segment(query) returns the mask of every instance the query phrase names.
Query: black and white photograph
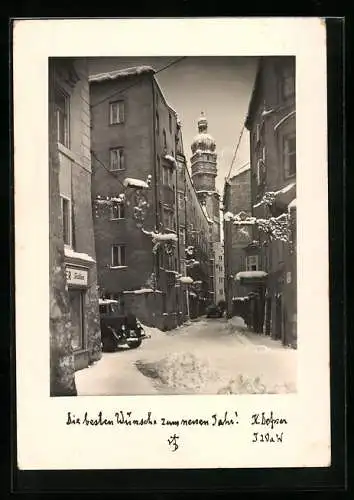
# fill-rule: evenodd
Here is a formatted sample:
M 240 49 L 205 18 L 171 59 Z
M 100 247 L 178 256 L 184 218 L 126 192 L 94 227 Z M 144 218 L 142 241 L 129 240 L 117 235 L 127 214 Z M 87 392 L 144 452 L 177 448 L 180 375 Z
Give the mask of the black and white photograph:
M 319 18 L 198 19 L 86 19 L 18 20 L 14 26 L 14 156 L 16 271 L 16 370 L 18 463 L 20 469 L 181 469 L 289 467 L 326 467 L 331 463 L 329 341 L 327 126 L 326 102 L 326 28 Z
M 297 340 L 296 321 L 296 57 L 269 57 L 51 58 L 49 64 L 50 203 L 51 211 L 50 260 L 51 306 L 51 395 L 232 394 L 296 392 Z

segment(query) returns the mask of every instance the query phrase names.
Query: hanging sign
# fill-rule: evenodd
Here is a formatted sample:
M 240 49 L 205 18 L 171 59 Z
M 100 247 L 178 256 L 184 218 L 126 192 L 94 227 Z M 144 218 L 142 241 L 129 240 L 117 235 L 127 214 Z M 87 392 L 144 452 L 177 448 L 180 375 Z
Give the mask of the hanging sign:
M 291 272 L 287 272 L 286 276 L 286 280 L 287 284 L 290 284 L 292 280 L 292 276 Z
M 68 285 L 72 285 L 87 286 L 88 284 L 88 271 L 84 269 L 81 269 L 67 266 L 66 269 L 66 277 L 67 283 Z

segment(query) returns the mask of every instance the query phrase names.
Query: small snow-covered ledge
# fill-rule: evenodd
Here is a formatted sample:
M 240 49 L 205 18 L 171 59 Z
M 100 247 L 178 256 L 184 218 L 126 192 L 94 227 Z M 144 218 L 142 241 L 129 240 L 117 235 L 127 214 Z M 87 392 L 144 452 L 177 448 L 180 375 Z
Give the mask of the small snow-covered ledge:
M 163 157 L 175 166 L 177 166 L 177 164 L 176 160 L 173 156 L 166 154 L 168 155 L 166 155 Z
M 267 273 L 264 271 L 245 271 L 237 273 L 235 278 L 237 281 L 243 278 L 262 278 L 267 276 Z
M 289 213 L 292 209 L 293 210 L 297 208 L 296 198 L 295 198 L 289 203 L 288 208 Z
M 112 299 L 101 299 L 100 297 L 99 301 L 99 305 L 104 305 L 115 304 L 119 304 L 119 301 Z
M 148 189 L 149 187 L 148 183 L 145 181 L 139 179 L 131 178 L 125 178 L 123 182 L 124 186 L 127 187 L 131 187 Z
M 115 270 L 116 269 L 126 269 L 129 267 L 125 265 L 123 266 L 109 266 L 109 269 Z
M 156 290 L 149 288 L 144 288 L 140 289 L 134 290 L 129 290 L 122 292 L 125 294 L 131 294 L 138 295 L 145 294 L 158 293 L 162 293 L 161 291 L 156 289 Z
M 181 276 L 179 279 L 180 282 L 186 284 L 191 284 L 193 283 L 193 279 L 189 276 Z
M 73 259 L 77 259 L 83 261 L 94 263 L 97 262 L 92 257 L 85 253 L 83 253 L 75 252 L 72 248 L 65 246 L 64 247 L 64 253 L 65 257 Z
M 176 233 L 158 233 L 151 231 L 147 231 L 143 229 L 142 230 L 143 233 L 148 235 L 151 236 L 154 241 L 178 241 L 178 237 L 177 237 Z

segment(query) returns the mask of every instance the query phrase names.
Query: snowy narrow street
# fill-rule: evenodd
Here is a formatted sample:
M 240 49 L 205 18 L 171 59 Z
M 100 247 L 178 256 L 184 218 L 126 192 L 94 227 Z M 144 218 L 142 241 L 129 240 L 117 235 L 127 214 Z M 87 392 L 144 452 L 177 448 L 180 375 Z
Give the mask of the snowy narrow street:
M 168 332 L 163 332 L 154 328 L 146 328 L 146 332 L 151 335 L 151 339 L 144 340 L 140 348 L 110 353 L 103 353 L 102 359 L 90 367 L 77 372 L 75 376 L 78 395 L 128 395 L 165 394 L 203 394 L 270 393 L 296 392 L 296 371 L 297 351 L 283 346 L 277 341 L 248 331 L 240 318 L 235 317 L 230 320 L 222 319 L 201 319 Z

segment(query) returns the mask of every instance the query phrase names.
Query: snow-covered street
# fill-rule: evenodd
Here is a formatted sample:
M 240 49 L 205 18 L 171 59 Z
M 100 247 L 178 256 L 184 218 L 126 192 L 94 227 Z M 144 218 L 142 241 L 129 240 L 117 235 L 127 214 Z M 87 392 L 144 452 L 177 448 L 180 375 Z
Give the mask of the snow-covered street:
M 144 341 L 138 349 L 124 350 L 113 353 L 103 353 L 102 359 L 90 367 L 75 373 L 78 395 L 135 395 L 158 394 L 194 394 L 265 393 L 296 392 L 297 351 L 267 337 L 249 332 L 240 318 L 224 319 L 201 319 L 165 333 L 153 328 L 145 328 L 152 338 Z

